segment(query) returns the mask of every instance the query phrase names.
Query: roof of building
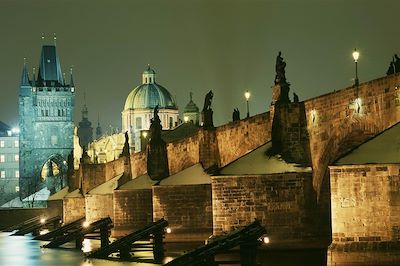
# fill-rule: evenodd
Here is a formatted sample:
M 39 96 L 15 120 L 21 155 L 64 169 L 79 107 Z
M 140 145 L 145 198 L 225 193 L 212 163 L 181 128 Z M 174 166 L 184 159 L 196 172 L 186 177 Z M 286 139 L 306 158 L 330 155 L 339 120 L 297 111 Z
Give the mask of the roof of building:
M 146 174 L 143 175 L 138 177 L 137 177 L 129 181 L 118 188 L 118 190 L 127 190 L 146 189 L 151 189 L 152 186 L 158 182 L 158 181 L 153 180 Z
M 7 202 L 0 206 L 2 208 L 22 208 L 23 206 L 23 204 L 19 197 L 17 197 Z
M 270 174 L 292 172 L 310 172 L 312 171 L 311 167 L 304 167 L 300 165 L 293 163 L 288 163 L 282 159 L 280 155 L 270 156 L 266 154 L 267 150 L 271 148 L 272 142 L 270 141 L 256 149 L 241 157 L 235 161 L 222 168 L 219 175 L 240 175 L 263 174 Z
M 6 133 L 11 130 L 10 126 L 9 126 L 1 121 L 0 122 L 0 136 L 4 136 L 8 134 Z
M 211 176 L 204 172 L 202 165 L 198 163 L 181 171 L 162 180 L 159 184 L 160 186 L 167 185 L 184 185 L 205 184 L 211 184 Z
M 350 165 L 361 164 L 384 163 L 400 163 L 400 123 L 398 123 L 393 126 L 382 132 L 376 136 L 368 140 L 337 160 L 335 161 L 333 165 Z
M 68 191 L 69 187 L 67 186 L 65 187 L 59 191 L 55 193 L 48 198 L 48 201 L 59 200 L 63 199 L 68 193 Z
M 43 47 L 42 45 L 42 50 L 40 59 L 39 68 L 38 81 L 55 81 L 59 83 L 56 85 L 60 85 L 64 84 L 62 72 L 59 59 L 56 50 L 56 46 L 52 45 L 44 45 Z
M 47 201 L 50 195 L 50 189 L 49 191 L 47 187 L 44 187 L 44 188 L 30 195 L 22 200 L 24 202 L 30 201 L 29 202 L 33 201 L 37 202 L 38 201 Z
M 133 89 L 129 94 L 127 98 L 125 103 L 124 110 L 135 109 L 154 109 L 158 105 L 160 109 L 177 109 L 176 105 L 170 92 L 164 87 L 158 84 L 153 80 L 153 81 L 145 83 Z M 155 74 L 154 70 L 148 68 L 148 69 L 143 72 L 143 75 Z
M 186 122 L 188 123 L 183 123 L 179 125 L 172 130 L 168 130 L 162 131 L 162 139 L 167 143 L 179 140 L 181 140 L 194 135 L 196 134 L 200 127 L 190 122 Z

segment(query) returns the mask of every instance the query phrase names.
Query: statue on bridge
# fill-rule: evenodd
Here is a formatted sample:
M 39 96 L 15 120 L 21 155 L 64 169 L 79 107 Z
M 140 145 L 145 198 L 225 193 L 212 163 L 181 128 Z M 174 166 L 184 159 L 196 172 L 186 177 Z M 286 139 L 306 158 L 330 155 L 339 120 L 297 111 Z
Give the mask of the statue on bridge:
M 214 128 L 213 121 L 213 111 L 211 107 L 212 100 L 213 98 L 213 93 L 211 89 L 206 95 L 205 98 L 204 106 L 202 112 L 203 127 L 207 129 Z
M 233 112 L 232 117 L 233 122 L 241 120 L 240 119 L 240 113 L 238 108 L 235 108 Z
M 281 84 L 286 84 L 285 70 L 286 64 L 283 59 L 281 55 L 282 54 L 280 50 L 276 59 L 276 70 L 275 85 Z

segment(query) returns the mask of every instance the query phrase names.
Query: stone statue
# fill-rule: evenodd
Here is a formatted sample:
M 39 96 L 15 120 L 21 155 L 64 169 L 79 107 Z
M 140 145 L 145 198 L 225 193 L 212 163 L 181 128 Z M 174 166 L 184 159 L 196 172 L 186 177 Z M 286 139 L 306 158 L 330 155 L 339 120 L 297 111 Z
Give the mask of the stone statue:
M 281 55 L 282 54 L 280 50 L 276 59 L 276 70 L 275 85 L 280 84 L 286 84 L 285 70 L 286 64 L 283 59 Z
M 241 120 L 240 119 L 240 113 L 237 107 L 236 109 L 234 109 L 232 116 L 233 122 Z
M 129 140 L 128 133 L 126 130 L 125 135 L 125 141 L 124 146 L 122 152 L 119 157 L 125 156 L 129 156 L 130 155 L 130 151 Z
M 211 104 L 213 97 L 213 93 L 211 89 L 207 94 L 206 93 L 205 100 L 203 110 L 203 112 L 207 110 L 210 110 L 211 108 Z
M 159 110 L 159 106 L 157 105 L 154 109 L 154 117 L 151 119 L 151 123 L 149 131 L 150 133 L 150 139 L 154 140 L 158 140 L 161 139 L 161 133 L 162 129 L 161 122 L 160 118 L 158 114 Z
M 293 92 L 293 100 L 296 104 L 297 103 L 299 102 L 299 98 L 297 94 Z
M 211 107 L 212 100 L 213 98 L 213 93 L 211 89 L 206 95 L 203 109 L 202 113 L 203 127 L 207 129 L 214 128 L 213 121 L 213 111 Z
M 394 56 L 394 61 L 393 59 L 394 65 L 394 73 L 396 73 L 400 72 L 400 59 L 396 53 Z

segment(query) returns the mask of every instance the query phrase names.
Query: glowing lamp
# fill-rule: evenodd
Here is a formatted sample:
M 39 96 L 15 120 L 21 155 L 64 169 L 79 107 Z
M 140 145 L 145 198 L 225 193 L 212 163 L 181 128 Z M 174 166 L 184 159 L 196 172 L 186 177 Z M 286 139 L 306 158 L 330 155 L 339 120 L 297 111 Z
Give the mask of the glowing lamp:
M 170 234 L 172 232 L 171 228 L 167 227 L 166 229 L 166 233 Z
M 189 117 L 188 116 L 184 116 L 184 121 L 186 124 L 189 120 Z
M 46 220 L 45 218 L 41 218 L 40 221 L 41 224 L 45 224 Z
M 146 131 L 145 130 L 142 134 L 143 137 L 146 138 L 147 138 L 148 132 Z
M 356 48 L 355 48 L 352 54 L 354 61 L 357 62 L 359 58 L 359 54 L 360 55 Z
M 251 93 L 247 90 L 244 94 L 245 97 L 247 101 L 248 101 L 251 95 Z
M 82 225 L 85 229 L 86 228 L 91 224 L 89 222 L 85 221 L 84 221 Z

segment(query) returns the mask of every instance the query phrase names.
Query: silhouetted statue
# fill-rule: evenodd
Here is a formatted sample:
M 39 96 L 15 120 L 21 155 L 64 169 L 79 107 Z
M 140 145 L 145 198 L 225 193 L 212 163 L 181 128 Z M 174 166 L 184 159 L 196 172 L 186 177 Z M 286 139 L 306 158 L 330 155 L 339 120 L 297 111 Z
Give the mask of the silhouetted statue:
M 394 56 L 394 67 L 395 65 L 394 72 L 396 73 L 400 72 L 400 59 L 396 53 Z
M 161 135 L 162 127 L 160 118 L 158 114 L 159 110 L 158 104 L 154 109 L 154 112 L 153 117 L 151 120 L 151 124 L 149 130 L 150 135 L 150 139 L 152 139 L 156 140 L 161 139 Z
M 203 123 L 203 127 L 207 129 L 212 128 L 214 128 L 213 121 L 213 111 L 211 107 L 212 100 L 213 98 L 213 93 L 211 89 L 206 95 L 205 98 L 204 106 L 202 112 Z
M 286 84 L 285 70 L 286 64 L 283 59 L 281 55 L 282 54 L 280 50 L 276 59 L 276 70 L 275 85 L 280 84 Z
M 162 127 L 160 118 L 158 114 L 158 104 L 154 110 L 154 116 L 152 120 L 151 118 L 151 123 L 149 131 L 150 133 L 150 138 L 149 143 L 147 146 L 147 167 L 148 175 L 154 180 L 160 180 L 168 176 L 169 172 L 167 154 L 166 143 L 161 137 Z
M 297 94 L 293 92 L 293 100 L 296 104 L 297 103 L 299 102 L 299 98 Z
M 126 130 L 125 135 L 125 141 L 124 146 L 122 152 L 119 157 L 125 156 L 129 156 L 130 155 L 130 151 L 129 140 L 128 133 Z
M 239 121 L 240 119 L 240 113 L 237 107 L 236 109 L 234 109 L 232 116 L 233 121 Z

